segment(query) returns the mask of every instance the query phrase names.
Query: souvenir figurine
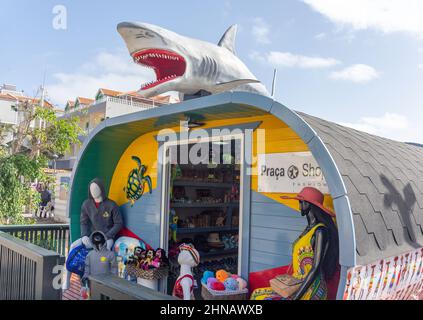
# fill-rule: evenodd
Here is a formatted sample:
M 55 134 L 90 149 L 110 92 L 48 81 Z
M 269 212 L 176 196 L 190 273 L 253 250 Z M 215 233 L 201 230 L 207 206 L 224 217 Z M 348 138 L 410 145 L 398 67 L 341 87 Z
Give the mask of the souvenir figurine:
M 161 265 L 164 266 L 169 266 L 169 262 L 168 257 L 165 250 L 161 248 L 159 248 L 156 253 L 157 254 L 160 256 L 161 261 Z
M 145 262 L 146 258 L 146 251 L 144 250 L 140 252 L 138 263 L 138 268 L 142 268 Z
M 116 259 L 118 267 L 118 277 L 123 278 L 124 278 L 125 265 L 121 256 L 117 256 Z
M 216 227 L 222 227 L 224 226 L 224 222 L 226 218 L 227 217 L 223 217 L 221 216 L 217 218 L 216 223 Z
M 167 265 L 167 258 L 164 250 L 160 248 L 159 247 L 156 251 L 155 256 L 152 262 L 152 266 L 156 268 L 159 268 Z
M 170 238 L 175 242 L 177 242 L 177 226 L 179 218 L 176 214 L 176 211 L 172 209 L 171 208 L 169 217 L 170 221 L 169 225 L 170 233 L 171 233 Z
M 145 261 L 143 265 L 144 270 L 146 270 L 151 269 L 153 260 L 155 255 L 154 250 L 150 249 L 148 251 L 147 249 Z

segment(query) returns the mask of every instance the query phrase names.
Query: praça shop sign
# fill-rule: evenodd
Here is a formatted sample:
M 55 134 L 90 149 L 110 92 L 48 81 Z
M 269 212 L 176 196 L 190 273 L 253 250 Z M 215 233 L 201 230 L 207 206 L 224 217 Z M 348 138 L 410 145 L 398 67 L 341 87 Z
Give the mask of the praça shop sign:
M 284 153 L 262 154 L 258 154 L 258 191 L 266 193 L 299 193 L 303 187 L 309 186 L 314 187 L 325 193 L 329 193 L 328 188 L 321 169 L 314 158 L 311 152 L 297 152 L 293 153 Z

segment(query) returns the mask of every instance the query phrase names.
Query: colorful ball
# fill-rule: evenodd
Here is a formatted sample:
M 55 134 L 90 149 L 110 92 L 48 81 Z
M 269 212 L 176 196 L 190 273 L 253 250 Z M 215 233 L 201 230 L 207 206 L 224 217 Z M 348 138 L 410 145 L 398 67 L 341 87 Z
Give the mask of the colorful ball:
M 232 274 L 234 275 L 231 275 L 231 278 L 235 279 L 235 280 L 239 278 L 240 277 L 236 274 Z
M 239 284 L 237 280 L 232 278 L 228 278 L 224 281 L 224 285 L 227 291 L 228 290 L 234 291 L 238 290 L 239 286 Z
M 247 281 L 243 279 L 240 277 L 239 277 L 235 280 L 238 282 L 238 286 L 239 290 L 243 290 L 243 289 L 247 288 Z
M 210 277 L 212 278 L 208 278 L 206 284 L 207 282 L 207 287 L 210 288 L 211 288 L 212 284 L 218 282 L 219 282 L 216 278 Z
M 218 291 L 225 291 L 225 287 L 224 284 L 218 281 L 212 283 L 210 288 L 213 290 Z
M 216 279 L 221 282 L 223 283 L 229 276 L 229 274 L 224 270 L 220 270 L 216 272 Z
M 207 284 L 207 280 L 210 278 L 214 278 L 214 273 L 211 271 L 206 271 L 203 273 L 203 277 L 202 277 L 201 281 L 203 284 Z

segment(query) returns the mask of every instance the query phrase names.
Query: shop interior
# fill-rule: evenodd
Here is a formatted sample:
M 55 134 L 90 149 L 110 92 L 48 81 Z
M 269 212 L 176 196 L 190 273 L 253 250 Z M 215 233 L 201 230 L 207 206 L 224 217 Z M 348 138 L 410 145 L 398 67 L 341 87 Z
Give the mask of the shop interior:
M 192 243 L 199 252 L 201 257 L 199 266 L 194 269 L 194 277 L 198 285 L 194 292 L 196 299 L 201 299 L 201 278 L 205 270 L 215 271 L 223 269 L 234 274 L 238 273 L 239 249 L 241 157 L 241 140 L 237 139 L 210 141 L 200 143 L 180 144 L 169 147 L 169 211 L 168 215 L 169 224 L 168 248 L 170 264 L 170 270 L 167 285 L 169 295 L 179 274 L 179 265 L 177 261 L 178 246 L 182 243 Z

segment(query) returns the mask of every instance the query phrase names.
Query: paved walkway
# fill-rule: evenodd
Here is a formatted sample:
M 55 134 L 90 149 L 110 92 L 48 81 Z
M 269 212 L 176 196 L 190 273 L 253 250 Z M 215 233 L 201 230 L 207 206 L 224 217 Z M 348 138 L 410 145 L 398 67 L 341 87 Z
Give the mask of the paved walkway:
M 81 291 L 81 286 L 79 278 L 76 274 L 72 274 L 69 289 L 64 291 L 62 296 L 62 300 L 82 300 L 81 298 L 80 289 Z

